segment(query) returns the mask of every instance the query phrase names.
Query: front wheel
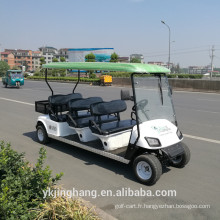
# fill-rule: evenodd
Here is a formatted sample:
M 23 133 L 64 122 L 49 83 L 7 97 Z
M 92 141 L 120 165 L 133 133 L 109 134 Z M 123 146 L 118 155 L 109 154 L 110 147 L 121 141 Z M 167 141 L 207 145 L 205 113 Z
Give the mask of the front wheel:
M 20 82 L 16 82 L 16 86 L 19 90 L 20 86 Z
M 173 167 L 182 168 L 187 164 L 188 164 L 188 163 L 190 159 L 190 151 L 187 145 L 183 143 L 181 143 L 182 146 L 184 150 L 184 153 L 183 154 L 176 157 L 177 158 L 172 159 L 171 164 Z
M 7 88 L 7 83 L 4 84 L 5 88 Z
M 136 158 L 133 163 L 133 170 L 136 177 L 140 182 L 145 184 L 148 185 L 152 185 L 156 183 L 160 177 L 162 173 L 162 166 L 160 162 L 156 156 L 149 154 L 144 154 L 146 155 L 141 155 Z
M 42 144 L 45 144 L 49 142 L 49 138 L 46 131 L 45 127 L 42 125 L 38 125 L 37 128 L 37 137 L 38 141 Z

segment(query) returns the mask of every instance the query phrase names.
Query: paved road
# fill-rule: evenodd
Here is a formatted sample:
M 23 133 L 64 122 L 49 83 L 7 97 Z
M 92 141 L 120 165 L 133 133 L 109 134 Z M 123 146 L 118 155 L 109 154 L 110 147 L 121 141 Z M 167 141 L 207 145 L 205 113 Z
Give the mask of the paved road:
M 131 171 L 131 167 L 120 163 L 59 142 L 53 141 L 47 145 L 47 163 L 55 173 L 65 172 L 61 182 L 66 189 L 72 190 L 73 187 L 78 190 L 86 189 L 97 190 L 112 190 L 113 193 L 124 188 L 135 190 L 152 190 L 153 194 L 156 190 L 176 190 L 178 196 L 174 197 L 142 197 L 138 196 L 128 197 L 100 197 L 96 198 L 86 197 L 90 201 L 113 216 L 119 219 L 219 219 L 220 208 L 220 179 L 219 175 L 220 165 L 219 161 L 220 155 L 220 94 L 214 94 L 196 93 L 186 92 L 174 92 L 174 100 L 179 126 L 182 131 L 185 135 L 185 143 L 190 147 L 192 156 L 189 165 L 182 169 L 178 169 L 170 167 L 166 169 L 157 184 L 151 187 L 140 184 L 136 181 Z M 37 116 L 40 114 L 34 112 L 34 101 L 46 99 L 51 93 L 44 82 L 38 82 L 26 81 L 24 87 L 20 89 L 10 88 L 5 89 L 0 85 L 0 138 L 12 143 L 13 148 L 21 152 L 26 152 L 26 158 L 35 164 L 41 145 L 36 142 L 35 133 L 35 127 Z M 79 85 L 78 91 L 82 93 L 84 97 L 95 96 L 101 96 L 106 100 L 110 100 L 120 98 L 120 88 L 116 87 L 103 87 L 84 85 Z M 52 83 L 56 93 L 69 93 L 72 89 L 72 84 L 56 83 Z M 210 209 L 187 209 L 187 207 L 171 209 L 168 205 L 176 205 L 174 204 L 183 205 L 210 205 Z M 148 208 L 147 205 L 163 205 L 159 209 Z M 129 113 L 125 113 L 122 117 L 129 117 Z M 132 104 L 128 102 L 128 109 L 130 110 Z

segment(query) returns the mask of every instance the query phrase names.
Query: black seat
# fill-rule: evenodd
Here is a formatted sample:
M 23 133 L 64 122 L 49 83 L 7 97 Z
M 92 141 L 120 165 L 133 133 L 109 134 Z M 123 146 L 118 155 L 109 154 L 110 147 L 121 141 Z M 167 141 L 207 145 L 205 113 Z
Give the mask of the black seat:
M 90 128 L 92 132 L 96 134 L 107 135 L 127 130 L 132 129 L 136 122 L 135 120 L 120 120 L 120 114 L 118 113 L 125 111 L 127 108 L 125 101 L 121 100 L 115 100 L 113 101 L 100 103 L 94 104 L 92 104 L 90 108 L 92 116 L 98 117 L 98 121 L 91 120 L 90 123 Z M 108 115 L 110 114 L 116 114 L 117 119 L 118 120 L 113 122 L 107 123 L 102 120 L 102 116 L 104 115 Z
M 103 101 L 101 97 L 91 97 L 89 98 L 77 100 L 73 100 L 69 101 L 69 107 L 70 113 L 67 114 L 67 121 L 69 125 L 69 126 L 79 128 L 88 127 L 89 125 L 90 120 L 93 120 L 97 122 L 98 124 L 98 118 L 94 116 L 91 116 L 91 114 L 87 112 L 84 114 L 79 115 L 78 111 L 89 110 L 90 110 L 90 107 L 92 104 L 104 102 Z M 114 116 L 110 115 L 105 115 L 101 116 L 103 122 L 109 122 L 117 120 L 118 119 Z
M 49 111 L 49 115 L 52 121 L 53 120 L 58 122 L 62 122 L 66 121 L 66 115 L 62 115 L 62 112 L 68 111 L 68 102 L 73 99 L 73 100 L 77 100 L 82 98 L 82 95 L 79 93 L 70 93 L 72 94 L 62 95 L 56 95 L 50 96 L 48 97 L 49 105 L 48 107 Z
M 89 98 L 77 100 L 70 100 L 68 104 L 69 110 L 72 114 L 72 112 L 76 112 L 84 110 L 88 110 L 90 109 L 90 105 L 96 103 L 103 102 L 102 98 L 100 97 L 91 97 Z
M 91 126 L 90 128 L 92 132 L 92 133 L 104 135 L 107 135 L 123 131 L 131 129 L 136 125 L 136 121 L 134 120 L 121 120 L 123 121 L 118 121 L 114 122 L 106 123 L 99 125 L 99 129 L 98 130 L 95 126 Z

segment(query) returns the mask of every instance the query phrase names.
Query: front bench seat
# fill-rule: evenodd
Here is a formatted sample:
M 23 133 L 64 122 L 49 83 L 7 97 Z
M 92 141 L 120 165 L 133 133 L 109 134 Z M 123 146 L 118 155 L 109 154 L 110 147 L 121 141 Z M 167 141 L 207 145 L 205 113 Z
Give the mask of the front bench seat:
M 124 100 L 114 100 L 114 101 L 99 103 L 91 105 L 90 110 L 92 115 L 98 117 L 98 124 L 96 121 L 92 120 L 90 122 L 90 128 L 92 132 L 92 133 L 102 135 L 108 135 L 131 129 L 132 129 L 135 124 L 136 126 L 136 121 L 134 120 L 120 120 L 120 114 L 118 113 L 125 111 L 127 108 L 126 104 Z M 112 122 L 108 123 L 103 123 L 102 118 L 100 118 L 104 115 L 108 115 L 109 114 L 116 114 L 117 118 L 117 121 Z

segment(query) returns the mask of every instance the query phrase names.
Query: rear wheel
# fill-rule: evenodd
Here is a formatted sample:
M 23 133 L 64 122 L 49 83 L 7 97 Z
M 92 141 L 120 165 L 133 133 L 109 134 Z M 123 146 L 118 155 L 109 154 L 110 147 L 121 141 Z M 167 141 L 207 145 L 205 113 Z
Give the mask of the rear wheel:
M 38 125 L 37 128 L 37 137 L 38 141 L 42 144 L 45 144 L 49 142 L 49 138 L 46 131 L 45 127 L 42 125 Z
M 188 163 L 190 159 L 190 151 L 187 145 L 183 143 L 181 143 L 182 147 L 184 148 L 184 152 L 183 154 L 176 157 L 177 158 L 172 159 L 171 164 L 173 167 L 182 168 L 187 164 L 188 164 Z
M 145 154 L 147 155 L 141 155 L 136 158 L 133 163 L 133 170 L 136 177 L 140 182 L 145 184 L 148 185 L 152 185 L 156 183 L 160 177 L 162 173 L 162 166 L 160 162 L 156 156 L 149 154 Z

